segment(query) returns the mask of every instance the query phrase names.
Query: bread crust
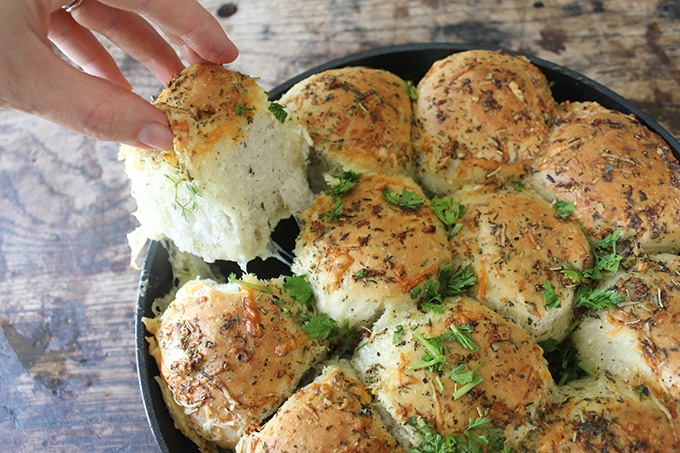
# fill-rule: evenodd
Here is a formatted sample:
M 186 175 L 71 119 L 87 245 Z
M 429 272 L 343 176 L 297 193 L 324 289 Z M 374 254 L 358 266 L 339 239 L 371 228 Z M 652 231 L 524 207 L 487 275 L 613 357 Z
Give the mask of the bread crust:
M 313 141 L 317 159 L 327 167 L 323 171 L 330 170 L 336 173 L 347 170 L 363 173 L 378 173 L 393 175 L 413 176 L 413 150 L 411 139 L 412 106 L 406 81 L 385 70 L 359 66 L 332 69 L 313 75 L 295 85 L 281 98 L 281 102 L 298 115 Z
M 588 239 L 577 222 L 571 217 L 557 218 L 555 208 L 531 190 L 498 189 L 491 186 L 468 186 L 456 192 L 455 199 L 465 206 L 465 212 L 458 222 L 462 227 L 449 241 L 457 266 L 472 265 L 478 282 L 468 293 L 524 328 L 538 341 L 553 339 L 562 340 L 568 335 L 573 319 L 575 283 L 565 278 L 561 271 L 565 266 L 581 271 L 591 265 L 591 251 Z M 547 284 L 554 293 L 556 300 L 547 297 Z
M 301 229 L 296 246 L 293 267 L 294 273 L 307 275 L 322 310 L 339 322 L 349 319 L 350 325 L 368 325 L 383 308 L 414 304 L 409 292 L 428 278 L 436 276 L 441 264 L 450 261 L 451 253 L 448 249 L 445 227 L 430 208 L 430 202 L 420 188 L 410 179 L 381 175 L 364 175 L 359 178 L 355 187 L 341 197 L 342 212 L 337 219 L 331 219 L 328 214 L 336 208 L 336 197 L 325 194 L 318 196 L 311 208 L 301 213 Z M 405 190 L 424 201 L 417 209 L 405 209 L 387 201 L 383 194 L 386 189 L 400 195 Z
M 331 364 L 325 367 L 321 375 L 311 383 L 300 389 L 287 400 L 273 419 L 267 422 L 259 432 L 254 432 L 243 439 L 236 449 L 236 453 L 260 453 L 271 452 L 290 453 L 295 452 L 362 453 L 401 453 L 405 451 L 389 433 L 372 406 L 372 396 L 348 367 Z
M 600 239 L 620 228 L 622 238 L 633 238 L 650 253 L 676 253 L 680 251 L 680 165 L 673 156 L 667 144 L 633 117 L 604 107 L 593 102 L 563 104 L 564 111 L 555 120 L 555 125 L 536 164 L 536 171 L 531 178 L 537 191 L 550 200 L 557 199 L 575 203 L 574 212 L 590 236 Z
M 472 50 L 455 54 L 434 63 L 417 86 L 417 98 L 414 108 L 415 127 L 414 131 L 418 176 L 426 189 L 438 195 L 449 194 L 466 184 L 482 183 L 503 184 L 524 175 L 526 166 L 537 153 L 549 130 L 550 119 L 556 106 L 546 77 L 525 58 L 494 51 Z
M 680 401 L 680 290 L 680 256 L 665 254 L 646 257 L 636 261 L 634 267 L 622 270 L 600 282 L 599 287 L 611 290 L 622 296 L 622 300 L 616 307 L 586 312 L 581 316 L 579 325 L 573 336 L 574 343 L 579 351 L 579 357 L 593 369 L 602 372 L 607 371 L 618 375 L 630 385 L 643 384 L 656 393 L 661 401 L 672 399 Z
M 472 298 L 464 296 L 447 302 L 443 314 L 421 312 L 416 309 L 408 311 L 387 311 L 376 323 L 366 344 L 356 350 L 354 364 L 363 380 L 394 419 L 405 426 L 410 418 L 419 416 L 443 435 L 450 433 L 461 434 L 469 420 L 482 416 L 490 418 L 493 426 L 504 430 L 507 440 L 521 437 L 528 428 L 532 415 L 547 403 L 548 391 L 553 385 L 550 373 L 544 363 L 540 347 L 525 331 Z M 441 371 L 419 367 L 428 350 L 416 334 L 427 340 L 450 332 L 452 325 L 458 327 L 466 324 L 471 328 L 470 338 L 479 349 L 472 350 L 455 340 L 443 341 L 443 353 L 447 362 Z M 482 378 L 481 382 L 457 398 L 456 391 L 461 385 L 449 377 L 449 372 L 458 364 Z M 410 433 L 410 441 L 418 445 L 418 436 Z M 402 334 L 395 339 L 396 326 L 401 326 Z
M 292 394 L 300 379 L 325 353 L 325 346 L 317 340 L 312 340 L 289 315 L 285 315 L 280 305 L 286 303 L 282 293 L 280 281 L 261 282 L 252 277 L 247 277 L 248 284 L 219 284 L 206 280 L 191 280 L 179 290 L 175 299 L 160 317 L 145 321 L 151 344 L 150 350 L 158 364 L 161 377 L 173 398 L 166 403 L 185 415 L 185 425 L 205 439 L 211 447 L 234 448 L 240 437 L 256 427 Z

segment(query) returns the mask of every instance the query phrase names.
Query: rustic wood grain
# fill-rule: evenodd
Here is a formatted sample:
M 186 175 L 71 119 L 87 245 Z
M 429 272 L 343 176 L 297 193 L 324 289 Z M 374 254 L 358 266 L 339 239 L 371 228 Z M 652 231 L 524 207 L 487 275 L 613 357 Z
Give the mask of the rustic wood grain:
M 0 427 L 1 451 L 31 452 L 104 451 L 145 452 L 155 450 L 138 389 L 134 358 L 134 314 L 138 274 L 130 265 L 125 235 L 136 226 L 129 214 L 135 209 L 115 144 L 91 141 L 25 114 L 0 110 Z M 242 52 L 232 68 L 260 77 L 268 89 L 300 72 L 328 60 L 375 47 L 414 42 L 457 42 L 521 51 L 572 68 L 605 85 L 637 104 L 675 135 L 680 136 L 680 3 L 676 0 L 541 0 L 537 1 L 351 0 L 226 1 L 204 0 L 204 4 L 218 18 Z M 147 98 L 160 88 L 157 81 L 141 66 L 116 50 L 111 50 L 139 94 Z

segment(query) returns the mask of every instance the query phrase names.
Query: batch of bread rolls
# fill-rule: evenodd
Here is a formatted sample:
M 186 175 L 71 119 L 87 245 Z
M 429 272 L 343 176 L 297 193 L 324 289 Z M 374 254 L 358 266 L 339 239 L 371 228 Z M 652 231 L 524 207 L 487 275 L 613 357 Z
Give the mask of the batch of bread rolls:
M 422 79 L 413 83 L 381 69 L 354 67 L 327 70 L 299 82 L 274 102 L 254 78 L 217 66 L 195 64 L 173 79 L 153 102 L 167 114 L 175 135 L 174 149 L 160 152 L 121 146 L 141 226 L 129 236 L 134 253 L 150 238 L 207 263 L 222 260 L 241 264 L 243 275 L 215 276 L 188 269 L 154 318 L 145 318 L 150 352 L 159 366 L 158 384 L 177 428 L 203 452 L 224 451 L 248 452 L 679 451 L 680 437 L 680 165 L 665 142 L 633 117 L 590 102 L 556 102 L 545 75 L 525 58 L 501 52 L 473 50 L 453 54 L 434 63 Z M 267 280 L 247 271 L 251 259 L 286 255 L 270 237 L 279 222 L 292 216 L 300 226 L 287 275 Z

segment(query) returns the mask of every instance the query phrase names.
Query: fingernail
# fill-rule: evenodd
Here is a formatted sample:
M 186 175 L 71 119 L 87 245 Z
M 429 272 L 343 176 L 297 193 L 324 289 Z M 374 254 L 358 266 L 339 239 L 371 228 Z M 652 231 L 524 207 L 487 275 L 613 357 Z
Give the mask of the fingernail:
M 231 63 L 237 58 L 239 54 L 239 50 L 235 44 L 231 40 L 227 38 L 227 44 L 225 48 L 220 52 L 220 60 L 216 63 Z
M 166 125 L 155 122 L 150 122 L 145 125 L 140 132 L 137 138 L 138 141 L 151 148 L 154 148 L 162 150 L 168 150 L 173 148 L 173 134 L 171 129 Z

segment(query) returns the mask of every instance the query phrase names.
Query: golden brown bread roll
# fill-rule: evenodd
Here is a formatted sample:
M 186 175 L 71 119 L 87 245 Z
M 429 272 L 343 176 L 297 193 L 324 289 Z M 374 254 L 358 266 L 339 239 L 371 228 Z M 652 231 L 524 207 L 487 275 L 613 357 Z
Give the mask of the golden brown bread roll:
M 365 389 L 350 367 L 343 363 L 332 363 L 325 366 L 322 374 L 311 383 L 296 391 L 282 406 L 274 417 L 258 432 L 254 432 L 243 438 L 236 449 L 236 453 L 263 453 L 267 452 L 290 453 L 297 452 L 320 453 L 396 453 L 404 451 L 386 429 L 373 406 L 371 394 Z
M 555 119 L 555 126 L 546 142 L 542 157 L 536 161 L 536 171 L 531 178 L 537 191 L 549 200 L 557 199 L 575 203 L 574 212 L 590 236 L 599 239 L 620 228 L 622 238 L 634 238 L 650 253 L 677 253 L 680 249 L 680 166 L 663 140 L 629 115 L 607 109 L 596 103 L 567 103 L 562 114 Z
M 632 269 L 623 269 L 600 282 L 599 288 L 613 290 L 623 298 L 616 307 L 597 310 L 588 310 L 579 320 L 579 325 L 573 336 L 574 343 L 578 349 L 580 358 L 594 370 L 608 371 L 619 376 L 630 385 L 644 384 L 657 392 L 667 393 L 670 398 L 680 401 L 680 256 L 666 254 L 653 256 L 636 262 Z
M 434 63 L 417 86 L 417 99 L 414 106 L 415 128 L 415 149 L 419 180 L 426 190 L 439 195 L 448 194 L 467 183 L 484 183 L 503 184 L 523 175 L 527 165 L 536 154 L 549 130 L 550 119 L 556 106 L 546 77 L 525 58 L 492 51 L 472 50 L 454 54 Z
M 673 452 L 680 450 L 680 428 L 674 421 L 677 417 L 677 413 L 671 413 L 657 403 L 653 397 L 641 394 L 635 389 L 616 381 L 613 376 L 603 374 L 597 377 L 584 379 L 561 388 L 561 398 L 543 413 L 535 428 L 513 451 L 537 453 L 571 452 L 575 453 L 606 452 Z
M 167 115 L 174 134 L 174 149 L 162 151 L 143 149 L 122 145 L 120 153 L 132 184 L 132 194 L 137 202 L 136 216 L 141 224 L 135 235 L 130 236 L 134 255 L 147 239 L 170 239 L 183 251 L 195 254 L 208 262 L 227 260 L 244 263 L 258 256 L 265 257 L 274 254 L 270 244 L 270 234 L 279 221 L 308 206 L 312 198 L 306 177 L 306 160 L 309 146 L 308 137 L 302 127 L 290 116 L 275 116 L 264 89 L 257 85 L 257 79 L 214 65 L 203 64 L 188 67 L 165 86 L 153 104 Z
M 220 284 L 207 280 L 194 280 L 187 283 L 177 292 L 175 299 L 160 317 L 144 320 L 149 334 L 150 352 L 158 364 L 166 403 L 173 414 L 179 428 L 205 450 L 212 451 L 217 447 L 233 448 L 241 436 L 258 426 L 292 393 L 303 375 L 325 354 L 325 346 L 317 340 L 311 340 L 290 315 L 284 314 L 281 304 L 286 305 L 286 298 L 282 296 L 282 280 L 262 282 L 251 276 L 246 276 L 243 283 Z
M 336 174 L 348 170 L 364 173 L 372 172 L 393 175 L 413 176 L 411 133 L 412 106 L 407 85 L 402 79 L 388 71 L 366 67 L 344 67 L 315 74 L 298 83 L 282 96 L 281 102 L 298 115 L 302 123 L 307 129 L 314 144 L 313 160 L 319 165 L 314 172 Z
M 430 208 L 430 203 L 422 191 L 412 180 L 382 175 L 366 175 L 360 177 L 353 188 L 339 197 L 323 194 L 315 200 L 312 207 L 301 213 L 301 231 L 298 237 L 292 270 L 298 275 L 306 274 L 321 310 L 340 323 L 348 319 L 351 326 L 362 324 L 366 325 L 376 317 L 383 308 L 414 303 L 409 292 L 425 280 L 436 275 L 441 264 L 450 261 L 451 253 L 448 249 L 445 227 Z M 401 197 L 405 190 L 423 203 L 413 209 L 404 208 L 386 200 L 383 193 L 387 190 Z M 338 215 L 329 215 L 336 210 Z
M 566 336 L 573 321 L 573 307 L 575 284 L 564 277 L 560 271 L 565 265 L 581 271 L 591 265 L 590 246 L 587 238 L 574 218 L 556 218 L 556 209 L 531 190 L 498 189 L 486 186 L 469 186 L 457 192 L 453 198 L 465 206 L 465 212 L 458 222 L 462 227 L 449 241 L 456 263 L 460 266 L 471 264 L 477 276 L 477 284 L 467 292 L 494 310 L 516 322 L 539 341 L 551 338 L 561 340 Z
M 531 417 L 547 403 L 547 392 L 553 385 L 550 373 L 544 363 L 540 347 L 525 331 L 472 298 L 463 295 L 458 299 L 448 300 L 442 314 L 431 312 L 387 310 L 375 324 L 366 343 L 357 348 L 352 362 L 360 376 L 399 427 L 402 438 L 408 439 L 411 444 L 418 444 L 418 436 L 414 434 L 407 422 L 411 417 L 421 417 L 441 434 L 462 433 L 470 418 L 489 417 L 493 427 L 502 429 L 511 445 L 524 434 L 530 425 Z M 452 325 L 460 333 L 440 341 L 441 368 L 431 368 L 422 366 L 432 360 L 430 351 L 438 346 L 434 339 L 441 336 L 452 335 Z M 457 370 L 460 375 L 469 371 L 480 382 L 469 385 L 453 379 L 450 373 Z M 466 336 L 468 341 L 459 340 Z

